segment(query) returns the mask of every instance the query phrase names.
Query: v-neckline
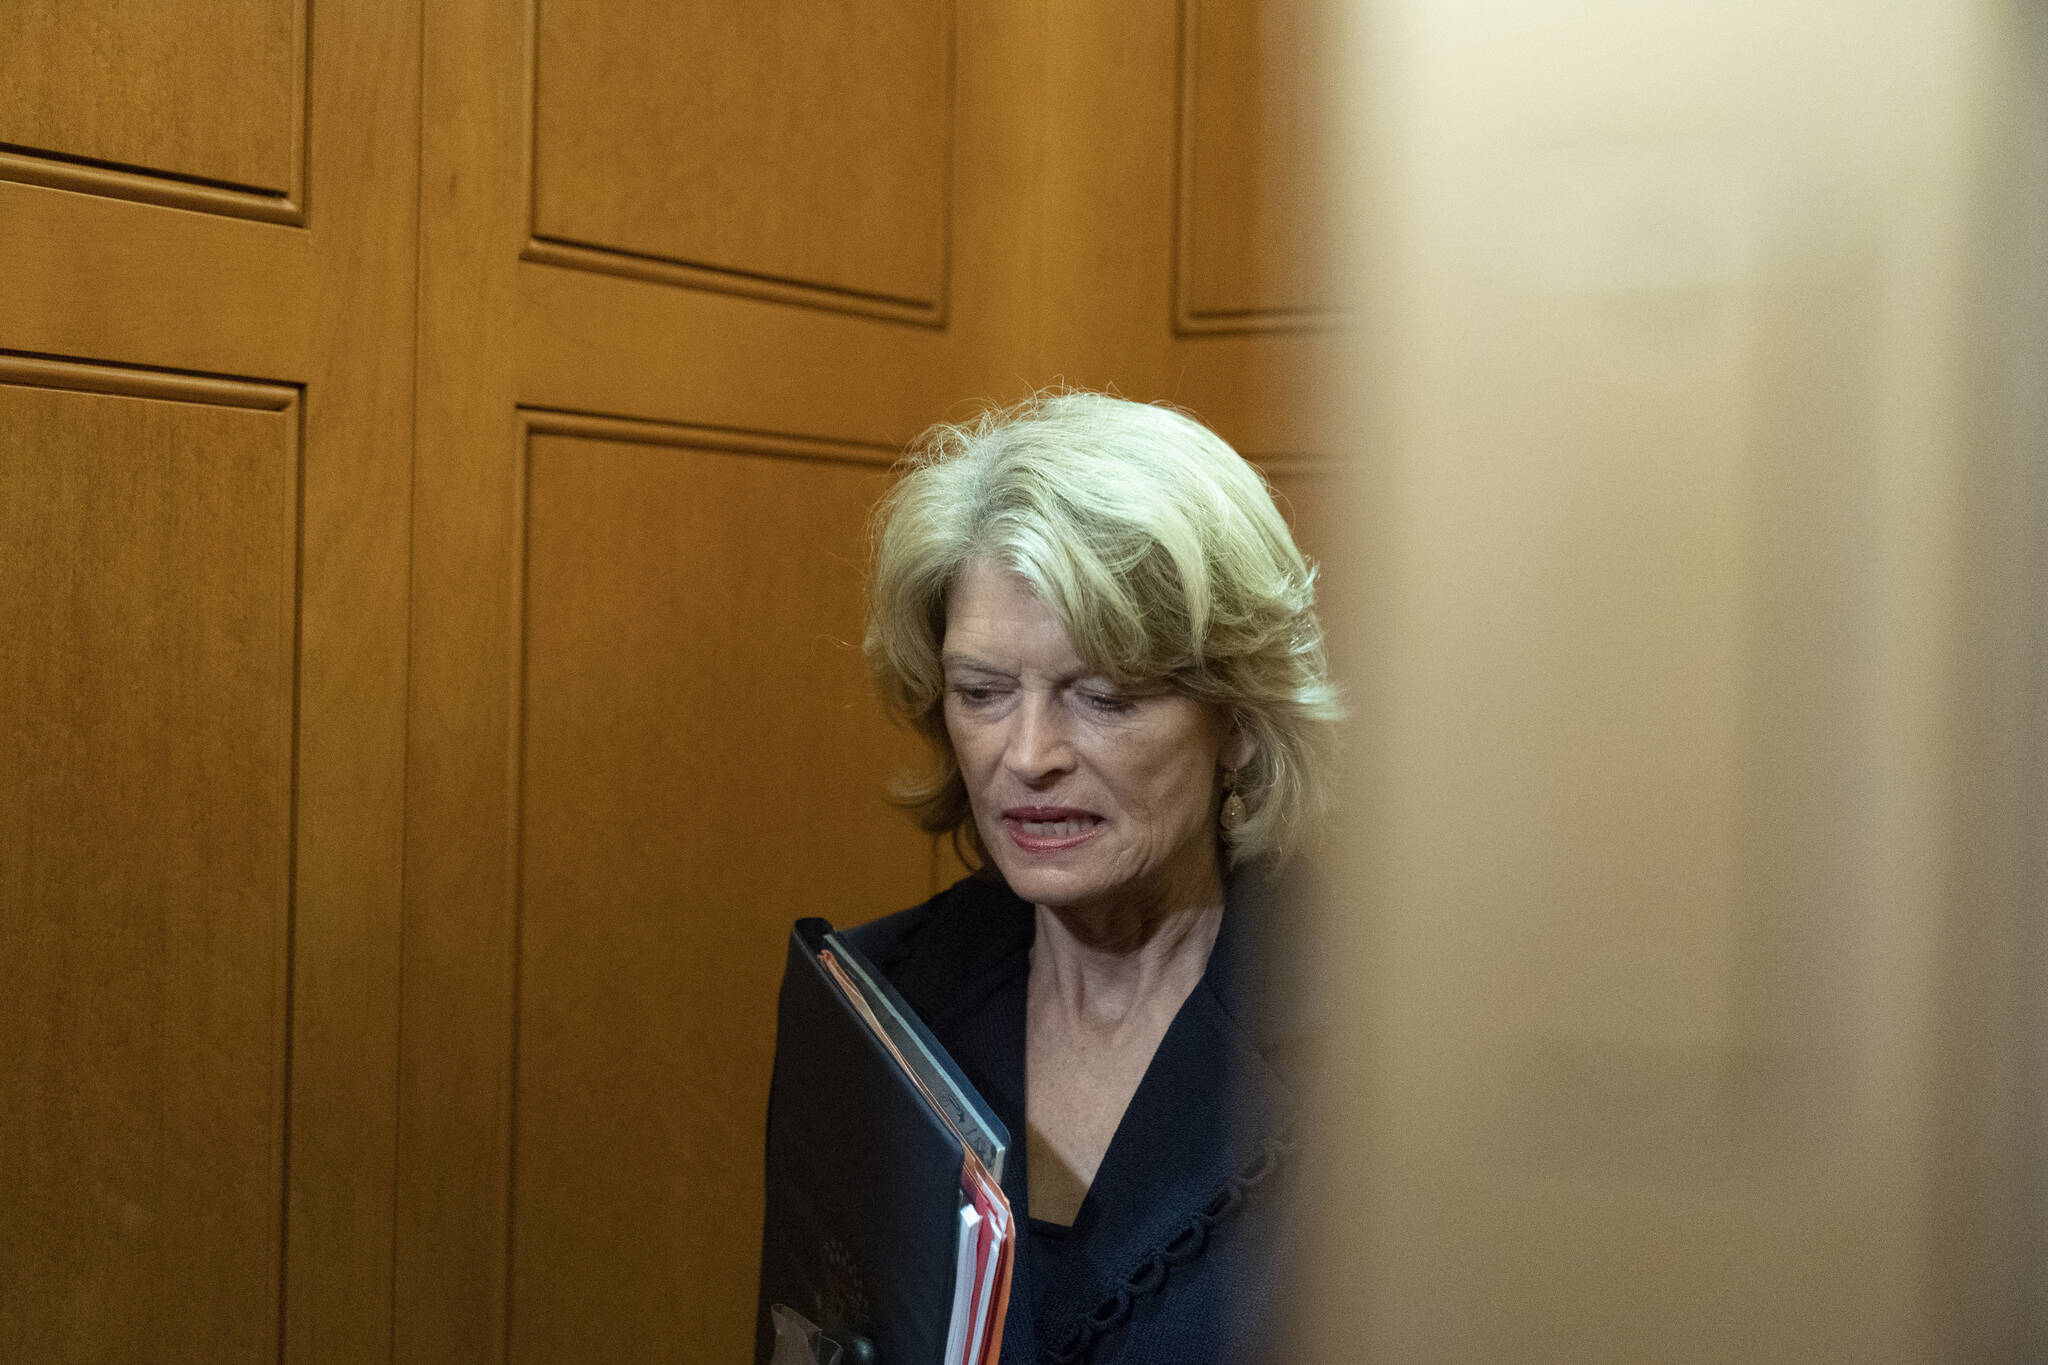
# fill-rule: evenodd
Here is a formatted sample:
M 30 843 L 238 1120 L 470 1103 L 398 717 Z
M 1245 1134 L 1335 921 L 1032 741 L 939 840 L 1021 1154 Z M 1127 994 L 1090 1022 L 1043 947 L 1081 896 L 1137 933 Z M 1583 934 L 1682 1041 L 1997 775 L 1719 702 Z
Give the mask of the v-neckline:
M 1097 1309 L 1123 1292 L 1167 1246 L 1185 1242 L 1190 1222 L 1223 1196 L 1283 1130 L 1292 1127 L 1299 1108 L 1292 1089 L 1263 1054 L 1273 1027 L 1258 996 L 1272 988 L 1270 950 L 1255 946 L 1251 936 L 1279 931 L 1264 911 L 1262 890 L 1234 882 L 1226 887 L 1226 910 L 1202 978 L 1181 1004 L 1139 1082 L 1067 1234 L 1067 1254 L 1034 1268 L 1030 1308 L 1011 1314 L 1004 1350 L 1034 1360 L 1037 1344 L 1066 1340 Z M 988 887 L 997 896 L 972 912 L 942 917 L 899 983 L 913 1002 L 930 1001 L 927 1019 L 1013 1135 L 1002 1185 L 1019 1220 L 1030 1219 L 1030 1185 L 1024 1145 L 1029 951 L 1037 935 L 1033 909 L 997 881 Z
M 1033 1210 L 1029 1215 L 1051 1225 L 1069 1228 L 1077 1238 L 1085 1235 L 1091 1197 L 1110 1161 L 1127 1118 L 1159 1054 L 1190 999 L 1203 988 L 1203 976 L 1198 976 L 1161 1028 L 1121 1103 L 1087 1184 L 1067 1221 L 1046 1217 Z M 1022 1144 L 1027 1165 L 1032 1164 L 1033 1142 L 1031 1011 L 1031 974 L 1028 965 L 1025 974 L 1025 1004 L 1021 1042 L 1024 1140 Z M 1045 1142 L 1044 1158 L 1056 1162 L 1061 1160 L 1051 1141 Z M 1043 1179 L 1032 1181 L 1034 1188 L 1044 1185 Z M 1044 1175 L 1034 1168 L 1033 1175 Z

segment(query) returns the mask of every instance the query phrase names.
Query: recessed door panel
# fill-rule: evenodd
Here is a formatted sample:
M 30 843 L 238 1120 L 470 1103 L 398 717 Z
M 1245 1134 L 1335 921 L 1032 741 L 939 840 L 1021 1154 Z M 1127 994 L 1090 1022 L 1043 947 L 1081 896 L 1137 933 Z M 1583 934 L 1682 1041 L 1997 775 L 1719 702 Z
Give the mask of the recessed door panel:
M 0 44 L 0 151 L 45 155 L 283 196 L 294 193 L 301 166 L 306 65 L 305 0 L 215 0 L 203 6 L 127 0 L 20 0 L 6 8 L 6 41 Z
M 10 1285 L 0 1305 L 0 1358 L 51 1362 L 139 1358 L 250 1361 L 277 1358 L 287 1091 L 285 1008 L 291 923 L 298 439 L 295 390 L 234 385 L 184 401 L 0 383 L 0 868 L 0 934 L 6 965 L 0 1010 L 0 1136 L 10 1196 L 0 1203 L 0 1258 Z
M 772 439 L 747 452 L 720 448 L 680 429 L 635 426 L 650 442 L 543 433 L 531 437 L 527 486 L 518 1000 L 512 1222 L 511 1359 L 746 1359 L 752 1339 L 760 1209 L 760 1141 L 774 1033 L 774 1002 L 792 920 L 813 913 L 850 925 L 928 895 L 929 839 L 884 801 L 885 783 L 915 756 L 867 696 L 859 638 L 863 519 L 890 478 L 883 467 L 779 454 Z
M 848 7 L 699 0 L 691 4 L 559 0 L 540 7 L 534 77 L 532 230 L 543 243 L 590 249 L 578 265 L 796 299 L 822 306 L 937 321 L 943 313 L 947 259 L 952 17 L 946 0 L 896 0 Z

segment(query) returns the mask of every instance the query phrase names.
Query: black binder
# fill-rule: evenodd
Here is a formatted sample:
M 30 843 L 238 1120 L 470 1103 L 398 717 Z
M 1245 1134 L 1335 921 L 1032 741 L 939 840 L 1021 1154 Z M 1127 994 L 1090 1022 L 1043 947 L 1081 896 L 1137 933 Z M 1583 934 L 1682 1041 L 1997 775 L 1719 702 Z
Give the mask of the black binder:
M 963 1246 L 963 1204 L 995 1184 L 1009 1143 L 1008 1132 L 893 988 L 819 918 L 795 925 L 779 1001 L 777 1044 L 769 1108 L 766 1195 L 755 1363 L 766 1365 L 775 1350 L 770 1305 L 788 1305 L 842 1349 L 842 1365 L 945 1365 Z M 1014 1229 L 1003 1205 L 1000 1280 L 991 1331 L 999 1336 Z M 974 1360 L 993 1359 L 993 1341 Z

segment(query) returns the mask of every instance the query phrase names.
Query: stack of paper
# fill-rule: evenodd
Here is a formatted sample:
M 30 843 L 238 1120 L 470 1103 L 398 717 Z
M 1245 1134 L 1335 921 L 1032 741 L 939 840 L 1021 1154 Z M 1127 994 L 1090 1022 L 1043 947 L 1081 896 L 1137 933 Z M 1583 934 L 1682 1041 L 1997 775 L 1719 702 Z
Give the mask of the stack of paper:
M 764 1233 L 757 1361 L 767 1362 L 773 1349 L 771 1305 L 789 1306 L 822 1329 L 821 1346 L 836 1344 L 850 1361 L 877 1359 L 888 1365 L 996 1365 L 1016 1243 L 1014 1220 L 999 1183 L 1010 1139 L 1004 1127 L 894 989 L 820 919 L 801 920 L 793 933 L 782 993 L 769 1127 L 767 1207 Z

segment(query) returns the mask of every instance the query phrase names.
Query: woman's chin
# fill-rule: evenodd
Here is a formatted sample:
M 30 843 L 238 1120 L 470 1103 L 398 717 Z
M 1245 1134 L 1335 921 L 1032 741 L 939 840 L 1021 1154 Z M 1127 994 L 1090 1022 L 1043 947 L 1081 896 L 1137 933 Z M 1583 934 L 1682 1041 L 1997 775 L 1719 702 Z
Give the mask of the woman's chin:
M 1103 877 L 1090 875 L 1084 868 L 1052 866 L 1046 858 L 1022 855 L 1015 850 L 1006 850 L 996 860 L 998 869 L 1013 892 L 1026 901 L 1056 909 L 1065 906 L 1098 899 L 1111 888 L 1103 884 Z

